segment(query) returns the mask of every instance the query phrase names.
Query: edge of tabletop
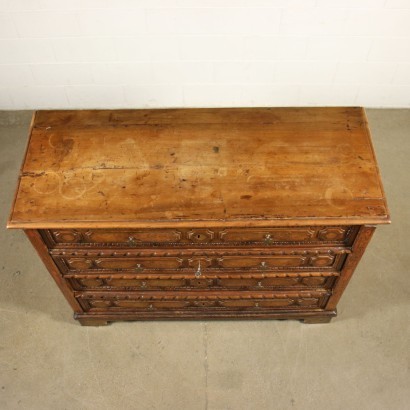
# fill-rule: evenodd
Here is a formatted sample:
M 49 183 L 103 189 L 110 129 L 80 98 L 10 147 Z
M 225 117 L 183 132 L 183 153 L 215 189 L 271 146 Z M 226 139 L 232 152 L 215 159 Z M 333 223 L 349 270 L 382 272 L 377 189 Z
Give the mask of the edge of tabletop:
M 382 195 L 382 200 L 383 200 L 387 218 L 389 222 L 387 223 L 391 223 L 390 215 L 390 211 L 387 203 L 387 199 L 382 180 L 381 176 L 380 167 L 379 167 L 372 139 L 371 134 L 369 123 L 366 111 L 364 107 L 361 108 L 362 115 L 365 123 L 365 127 L 367 139 L 372 153 L 378 179 L 379 184 Z
M 13 227 L 13 215 L 18 194 L 20 186 L 22 173 L 25 163 L 32 136 L 32 131 L 34 127 L 36 116 L 38 112 L 37 110 L 33 111 L 33 112 L 29 127 L 27 140 L 23 157 L 19 171 L 17 185 L 15 190 L 11 208 L 7 222 L 6 226 L 8 229 Z
M 262 228 L 277 227 L 304 226 L 341 225 L 379 225 L 391 223 L 390 216 L 388 215 L 375 218 L 331 218 L 269 219 L 239 219 L 231 220 L 227 219 L 223 220 L 163 220 L 135 221 L 137 220 L 121 221 L 40 221 L 35 222 L 31 221 L 14 221 L 8 220 L 7 229 L 103 229 L 138 229 L 171 228 L 175 229 L 182 228 L 209 228 L 222 226 L 231 228 L 236 227 L 241 228 L 258 227 Z

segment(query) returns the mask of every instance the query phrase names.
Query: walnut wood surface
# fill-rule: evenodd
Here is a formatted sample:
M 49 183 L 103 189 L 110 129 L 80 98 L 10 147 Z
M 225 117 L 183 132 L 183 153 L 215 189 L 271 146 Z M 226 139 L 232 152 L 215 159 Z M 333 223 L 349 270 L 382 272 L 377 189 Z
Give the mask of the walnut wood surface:
M 191 226 L 212 227 L 222 223 L 226 226 L 294 226 L 298 225 L 388 223 L 389 217 L 364 113 L 361 108 L 292 108 L 250 109 L 121 110 L 117 111 L 40 111 L 35 115 L 26 157 L 22 168 L 15 203 L 7 226 L 17 228 L 129 228 Z
M 335 285 L 333 290 L 333 294 L 328 303 L 327 309 L 334 309 L 339 301 L 353 274 L 355 269 L 364 253 L 368 244 L 373 235 L 376 228 L 375 226 L 362 226 L 360 229 L 353 246 L 353 250 L 346 260 L 344 264 L 342 269 L 341 274 Z
M 74 318 L 78 320 L 83 326 L 102 326 L 114 321 L 134 321 L 157 320 L 175 320 L 176 317 L 179 320 L 238 320 L 285 319 L 302 320 L 306 323 L 328 323 L 331 319 L 337 315 L 336 310 L 330 311 L 313 310 L 295 311 L 276 311 L 267 309 L 262 311 L 246 311 L 240 312 L 228 309 L 210 312 L 204 309 L 193 312 L 185 310 L 172 311 L 150 312 L 146 311 L 142 312 L 123 312 L 117 313 L 113 312 L 107 313 L 91 313 L 87 312 L 83 313 L 75 313 Z
M 217 245 L 221 247 L 228 246 L 261 246 L 272 247 L 289 244 L 296 245 L 322 244 L 337 245 L 350 245 L 357 232 L 357 226 L 331 226 L 297 227 L 243 228 L 226 228 L 222 226 L 215 229 L 191 229 L 187 228 L 179 229 L 143 229 L 137 230 L 115 229 L 62 229 L 42 230 L 42 235 L 48 246 L 65 248 L 80 247 L 130 247 L 191 247 L 196 245 L 202 247 Z
M 307 323 L 328 323 L 336 314 L 336 306 L 365 250 L 377 224 L 390 222 L 385 198 L 364 112 L 361 108 L 211 109 L 80 111 L 38 111 L 32 120 L 30 136 L 8 227 L 23 228 L 47 268 L 74 311 L 74 317 L 83 325 L 104 325 L 114 320 L 223 319 L 300 319 Z
M 39 255 L 42 261 L 46 267 L 59 288 L 74 311 L 75 312 L 83 312 L 78 302 L 75 298 L 73 294 L 72 290 L 67 281 L 63 279 L 62 275 L 52 259 L 49 254 L 46 246 L 44 243 L 40 234 L 37 230 L 25 230 L 26 235 Z

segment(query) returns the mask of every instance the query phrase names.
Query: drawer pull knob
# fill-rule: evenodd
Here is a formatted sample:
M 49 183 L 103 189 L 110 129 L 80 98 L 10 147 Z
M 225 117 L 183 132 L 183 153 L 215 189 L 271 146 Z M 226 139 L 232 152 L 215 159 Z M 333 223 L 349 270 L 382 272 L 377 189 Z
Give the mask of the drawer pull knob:
M 201 270 L 201 263 L 199 259 L 198 267 L 195 273 L 195 277 L 198 278 L 200 277 L 202 273 Z
M 264 239 L 265 243 L 269 244 L 272 243 L 272 239 L 271 234 L 266 234 L 264 237 Z
M 263 287 L 262 283 L 260 280 L 257 284 L 258 287 Z
M 146 287 L 147 283 L 148 282 L 142 281 L 141 283 L 141 287 Z
M 133 244 L 134 246 L 136 242 L 134 237 L 133 236 L 129 236 L 128 239 L 128 244 L 132 246 Z
M 262 261 L 260 265 L 261 269 L 268 269 L 268 267 L 265 261 Z
M 137 264 L 135 268 L 136 271 L 143 271 L 143 266 L 142 268 L 141 264 Z

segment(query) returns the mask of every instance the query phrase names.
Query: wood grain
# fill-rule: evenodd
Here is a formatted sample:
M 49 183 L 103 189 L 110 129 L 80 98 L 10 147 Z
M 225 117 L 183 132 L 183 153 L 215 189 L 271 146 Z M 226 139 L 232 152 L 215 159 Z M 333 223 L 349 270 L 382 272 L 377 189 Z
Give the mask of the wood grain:
M 55 264 L 53 260 L 48 253 L 48 250 L 44 243 L 40 234 L 37 230 L 25 230 L 26 235 L 36 250 L 42 261 L 48 270 L 50 274 L 70 305 L 74 312 L 77 313 L 82 312 L 82 309 L 73 294 L 71 288 L 66 280 L 64 280 L 59 270 Z
M 336 307 L 377 225 L 390 222 L 389 214 L 364 109 L 340 108 L 301 108 L 39 111 L 33 117 L 28 145 L 8 226 L 12 228 L 23 228 L 52 276 L 74 311 L 74 317 L 83 325 L 104 325 L 114 320 L 194 319 L 302 319 L 306 323 L 328 323 L 336 314 Z
M 330 299 L 326 308 L 330 310 L 335 309 L 354 272 L 364 253 L 373 235 L 376 228 L 375 226 L 362 226 L 360 229 L 355 241 L 352 252 L 347 258 L 342 270 L 341 274 L 334 287 L 333 294 Z
M 176 223 L 182 226 L 216 226 L 222 222 L 228 226 L 301 226 L 337 222 L 341 224 L 388 223 L 389 217 L 363 110 L 358 108 L 277 109 L 204 109 L 109 111 L 41 111 L 37 113 L 31 134 L 31 140 L 23 166 L 13 211 L 8 223 L 10 228 L 120 228 L 175 227 Z

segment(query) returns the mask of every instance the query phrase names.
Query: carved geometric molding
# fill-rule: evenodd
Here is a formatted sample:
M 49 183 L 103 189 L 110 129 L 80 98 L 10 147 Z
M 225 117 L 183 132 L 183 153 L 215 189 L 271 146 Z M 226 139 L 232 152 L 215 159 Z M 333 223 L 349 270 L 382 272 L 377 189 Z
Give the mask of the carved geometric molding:
M 88 231 L 84 232 L 84 242 L 93 242 L 91 238 L 94 233 L 94 231 L 90 230 L 86 230 Z
M 182 237 L 182 232 L 177 230 L 174 230 L 173 233 L 175 237 L 175 241 L 177 242 L 181 241 Z
M 206 267 L 210 267 L 212 264 L 212 260 L 211 258 L 201 257 L 193 257 L 188 259 L 188 266 L 193 268 L 197 268 L 200 261 L 200 264 L 202 268 Z
M 75 230 L 52 230 L 51 233 L 57 243 L 81 243 L 82 241 L 82 237 L 81 233 Z
M 323 303 L 321 297 L 299 297 L 283 295 L 283 297 L 265 298 L 189 298 L 159 299 L 144 299 L 140 298 L 130 299 L 88 299 L 84 300 L 86 308 L 108 309 L 113 308 L 123 308 L 143 310 L 145 311 L 156 310 L 182 308 L 224 308 L 257 309 L 269 308 L 300 307 L 319 307 Z
M 134 230 L 122 229 L 118 230 L 112 229 L 105 230 L 99 229 L 52 229 L 46 232 L 51 236 L 52 244 L 61 246 L 67 244 L 87 246 L 92 244 L 98 247 L 122 246 L 133 247 L 137 245 L 144 247 L 161 243 L 167 247 L 173 247 L 178 244 L 201 243 L 243 243 L 249 244 L 254 243 L 263 243 L 264 245 L 296 243 L 298 244 L 320 242 L 342 242 L 347 238 L 351 228 L 350 226 L 331 226 L 329 227 L 298 227 L 280 228 L 276 227 L 268 228 L 215 228 L 211 229 L 203 228 L 188 228 L 179 230 L 166 228 L 162 229 L 146 229 Z
M 212 231 L 208 229 L 194 229 L 196 230 L 192 230 L 187 233 L 187 238 L 193 242 L 199 243 L 202 242 L 209 242 L 213 240 L 215 235 L 216 234 Z
M 250 290 L 254 289 L 263 290 L 272 290 L 287 287 L 287 288 L 304 287 L 328 287 L 330 284 L 328 279 L 331 275 L 311 277 L 280 275 L 283 277 L 270 277 L 264 278 L 259 275 L 214 275 L 208 276 L 205 272 L 202 278 L 194 277 L 193 273 L 189 275 L 177 275 L 177 277 L 170 275 L 130 275 L 126 276 L 120 275 L 96 275 L 83 277 L 79 277 L 69 280 L 75 289 L 97 289 L 106 288 L 106 290 L 117 290 L 121 289 L 132 290 L 143 290 L 174 289 L 187 290 L 191 288 L 208 289 L 235 289 Z M 241 276 L 250 276 L 251 278 L 244 278 Z M 259 276 L 253 279 L 252 276 Z
M 310 264 L 311 266 L 320 267 L 324 267 L 331 266 L 333 263 L 335 259 L 335 256 L 327 255 L 322 255 L 318 256 L 312 257 L 310 259 Z
M 66 262 L 71 270 L 86 270 L 95 267 L 94 262 L 94 260 L 83 258 L 71 258 L 66 260 Z
M 100 309 L 109 311 L 113 309 L 115 311 L 122 308 L 129 309 L 136 311 L 149 311 L 173 309 L 199 309 L 203 308 L 218 309 L 224 308 L 231 309 L 244 309 L 248 310 L 273 309 L 282 309 L 287 307 L 291 309 L 305 308 L 309 307 L 316 308 L 322 308 L 329 295 L 329 292 L 307 291 L 302 292 L 258 293 L 250 293 L 230 296 L 226 295 L 207 295 L 192 293 L 188 293 L 176 295 L 153 293 L 146 293 L 132 296 L 128 295 L 124 296 L 100 293 L 95 295 L 86 293 L 80 293 L 76 296 L 86 311 L 93 309 Z
M 101 230 L 97 229 L 93 230 L 90 229 L 86 230 L 66 229 L 68 230 L 50 230 L 48 231 L 51 236 L 54 243 L 59 245 L 68 244 L 78 244 L 85 245 L 92 244 L 95 246 L 104 246 L 124 245 L 131 246 L 136 244 L 143 245 L 149 245 L 155 243 L 163 243 L 167 245 L 180 242 L 183 238 L 183 231 L 167 229 L 137 230 Z
M 346 238 L 345 237 L 348 230 L 348 227 L 328 227 L 321 229 L 318 233 L 317 237 L 321 240 L 332 241 L 341 241 Z
M 336 254 L 310 252 L 311 256 L 306 256 L 295 254 L 265 256 L 253 255 L 249 256 L 229 255 L 218 257 L 206 256 L 204 253 L 196 255 L 190 254 L 179 257 L 175 255 L 169 256 L 149 256 L 111 257 L 89 255 L 83 256 L 54 257 L 58 265 L 62 267 L 62 272 L 98 271 L 135 272 L 163 271 L 164 274 L 177 269 L 180 274 L 185 270 L 196 269 L 210 269 L 209 274 L 212 270 L 220 269 L 219 273 L 239 270 L 245 273 L 250 271 L 269 272 L 288 269 L 306 270 L 315 268 L 319 271 L 327 269 L 340 260 L 340 255 Z
M 78 278 L 80 279 L 76 279 L 80 284 L 82 288 L 96 288 L 101 287 L 105 285 L 104 280 L 96 278 Z
M 99 250 L 87 249 L 66 250 L 54 249 L 50 250 L 50 254 L 54 256 L 69 257 L 67 256 L 76 257 L 97 257 L 101 256 L 106 257 L 154 257 L 177 256 L 186 257 L 197 256 L 202 257 L 231 255 L 232 256 L 289 256 L 294 255 L 309 256 L 341 254 L 350 253 L 350 249 L 343 249 L 339 248 L 335 250 L 318 248 L 314 249 L 303 249 L 291 250 L 275 249 L 239 248 L 235 249 L 215 248 L 200 249 L 196 250 L 174 249 L 147 249 L 149 250 L 133 249 L 121 250 L 109 249 Z
M 104 292 L 95 292 L 94 294 L 86 293 L 80 293 L 75 296 L 79 299 L 86 300 L 147 300 L 151 301 L 190 300 L 238 300 L 261 299 L 267 300 L 276 299 L 286 299 L 290 298 L 294 299 L 317 298 L 330 295 L 328 291 L 319 291 L 315 290 L 309 291 L 305 290 L 301 291 L 292 291 L 294 290 L 286 292 L 261 292 L 257 291 L 241 294 L 209 294 L 184 292 L 180 294 L 170 294 L 145 292 L 136 294 L 120 295 L 114 295 Z

